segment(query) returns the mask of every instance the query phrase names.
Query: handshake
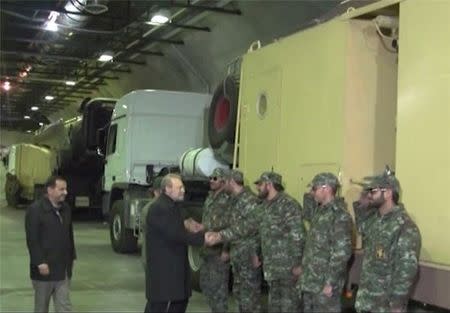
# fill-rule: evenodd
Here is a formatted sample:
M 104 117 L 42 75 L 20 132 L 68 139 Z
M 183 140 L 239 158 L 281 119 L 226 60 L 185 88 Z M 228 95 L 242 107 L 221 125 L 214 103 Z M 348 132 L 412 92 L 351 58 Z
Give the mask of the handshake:
M 196 233 L 204 230 L 204 225 L 198 222 L 191 218 L 187 218 L 189 219 L 184 220 L 184 226 L 186 230 L 192 233 Z
M 220 233 L 216 232 L 209 231 L 205 233 L 205 245 L 209 246 L 213 246 L 223 241 L 223 239 Z
M 204 230 L 205 229 L 203 224 L 199 223 L 193 219 L 191 218 L 187 218 L 189 219 L 184 220 L 184 226 L 186 230 L 192 233 L 197 233 Z M 205 245 L 208 246 L 213 246 L 217 244 L 222 242 L 223 240 L 222 236 L 217 232 L 209 231 L 205 233 Z

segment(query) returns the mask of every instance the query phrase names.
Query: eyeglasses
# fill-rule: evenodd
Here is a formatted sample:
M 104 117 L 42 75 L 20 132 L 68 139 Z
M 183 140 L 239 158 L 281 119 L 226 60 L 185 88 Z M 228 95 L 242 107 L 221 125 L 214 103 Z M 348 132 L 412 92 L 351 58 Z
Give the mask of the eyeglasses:
M 209 177 L 210 182 L 212 180 L 213 181 L 217 181 L 218 179 L 218 177 L 216 176 L 213 176 Z

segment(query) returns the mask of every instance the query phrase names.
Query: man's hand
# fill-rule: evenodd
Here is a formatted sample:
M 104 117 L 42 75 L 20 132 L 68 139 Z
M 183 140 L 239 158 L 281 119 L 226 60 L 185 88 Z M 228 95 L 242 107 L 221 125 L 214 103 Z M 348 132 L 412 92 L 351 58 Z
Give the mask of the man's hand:
M 302 273 L 302 268 L 299 264 L 299 266 L 294 266 L 291 271 L 291 272 L 293 276 L 293 281 L 296 282 Z
M 258 256 L 256 255 L 252 255 L 251 260 L 252 265 L 255 269 L 260 267 L 262 264 Z
M 184 225 L 187 231 L 194 233 L 196 233 L 204 230 L 204 226 L 191 218 L 184 220 Z
M 222 241 L 222 236 L 217 232 L 206 232 L 205 235 L 205 245 L 210 246 L 216 245 Z
M 222 251 L 220 258 L 220 260 L 224 263 L 229 261 L 230 260 L 230 256 L 228 252 L 224 251 Z
M 322 292 L 325 296 L 330 297 L 333 295 L 332 287 L 328 282 L 324 287 Z
M 49 269 L 48 264 L 44 263 L 38 265 L 39 273 L 43 276 L 48 276 L 50 273 Z

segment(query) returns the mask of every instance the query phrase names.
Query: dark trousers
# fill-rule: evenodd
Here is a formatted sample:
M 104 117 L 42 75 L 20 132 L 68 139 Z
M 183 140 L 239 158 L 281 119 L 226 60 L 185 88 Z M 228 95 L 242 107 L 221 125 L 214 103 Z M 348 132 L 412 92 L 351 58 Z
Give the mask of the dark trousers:
M 148 301 L 147 302 L 144 313 L 158 313 L 162 312 L 173 313 L 185 313 L 188 302 L 188 299 L 185 300 L 179 301 L 154 302 Z

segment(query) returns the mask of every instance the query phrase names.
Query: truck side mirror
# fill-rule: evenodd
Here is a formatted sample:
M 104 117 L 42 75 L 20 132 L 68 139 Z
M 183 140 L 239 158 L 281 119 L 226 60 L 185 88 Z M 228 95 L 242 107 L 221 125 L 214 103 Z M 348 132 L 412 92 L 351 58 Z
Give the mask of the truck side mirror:
M 149 184 L 151 184 L 153 180 L 154 174 L 154 165 L 152 164 L 148 164 L 150 165 L 146 165 L 146 182 Z

